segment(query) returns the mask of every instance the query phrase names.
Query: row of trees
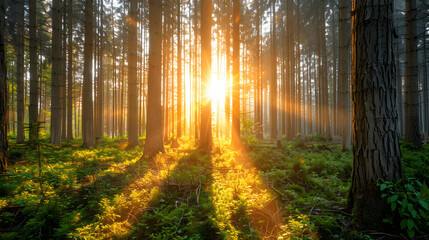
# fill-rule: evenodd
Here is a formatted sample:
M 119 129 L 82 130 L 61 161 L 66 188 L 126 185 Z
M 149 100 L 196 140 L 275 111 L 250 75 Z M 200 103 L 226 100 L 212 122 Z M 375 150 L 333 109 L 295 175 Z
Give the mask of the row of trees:
M 163 142 L 170 137 L 179 137 L 187 133 L 198 138 L 200 148 L 211 149 L 213 122 L 216 123 L 216 135 L 231 136 L 234 147 L 241 146 L 240 126 L 254 120 L 256 137 L 262 138 L 268 132 L 271 139 L 290 139 L 299 133 L 307 134 L 342 135 L 344 149 L 349 149 L 350 133 L 353 128 L 354 158 L 350 204 L 360 215 L 381 217 L 386 210 L 376 186 L 377 179 L 396 181 L 401 177 L 399 138 L 403 130 L 405 140 L 420 146 L 420 128 L 428 130 L 427 58 L 428 6 L 424 1 L 406 0 L 403 15 L 395 16 L 394 6 L 401 9 L 402 3 L 394 5 L 393 1 L 353 1 L 351 5 L 351 28 L 348 24 L 348 5 L 346 0 L 332 1 L 259 1 L 219 0 L 183 1 L 129 0 L 122 3 L 110 2 L 110 11 L 105 9 L 107 2 L 103 0 L 67 1 L 53 0 L 51 5 L 37 0 L 29 0 L 28 9 L 22 0 L 9 2 L 7 10 L 3 0 L 0 7 L 1 49 L 1 102 L 0 106 L 1 172 L 7 169 L 7 137 L 8 120 L 16 127 L 18 143 L 24 141 L 25 101 L 27 89 L 24 79 L 29 74 L 29 100 L 28 117 L 30 140 L 36 136 L 38 122 L 43 121 L 50 126 L 51 143 L 60 144 L 62 140 L 82 135 L 84 147 L 93 147 L 96 139 L 105 135 L 114 136 L 127 134 L 130 146 L 138 145 L 138 135 L 146 134 L 144 154 L 151 157 L 163 151 Z M 209 98 L 211 84 L 223 78 L 225 82 L 224 106 L 220 107 L 220 99 Z M 350 85 L 353 105 L 353 127 L 350 129 L 349 100 Z M 28 42 L 25 33 L 24 9 L 28 10 Z M 10 93 L 12 115 L 8 117 L 8 93 Z M 405 121 L 402 121 L 402 91 L 404 95 Z M 395 54 L 403 48 L 404 63 Z M 29 71 L 25 69 L 27 55 L 29 59 Z M 221 112 L 225 119 L 222 126 L 220 118 Z M 6 28 L 11 29 L 6 39 Z M 25 43 L 29 42 L 28 55 Z M 404 24 L 402 35 L 400 22 Z M 400 37 L 395 41 L 395 32 Z

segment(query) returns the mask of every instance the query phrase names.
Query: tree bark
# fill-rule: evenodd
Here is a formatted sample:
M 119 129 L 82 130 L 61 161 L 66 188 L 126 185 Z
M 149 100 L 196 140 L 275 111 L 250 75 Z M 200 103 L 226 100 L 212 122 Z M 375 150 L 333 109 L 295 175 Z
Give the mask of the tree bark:
M 232 17 L 233 23 L 233 65 L 232 78 L 233 76 L 232 95 L 232 146 L 236 148 L 241 148 L 240 123 L 240 25 L 239 27 L 240 20 L 240 0 L 233 0 L 233 13 Z
M 413 144 L 418 147 L 420 147 L 421 143 L 419 125 L 419 95 L 418 70 L 417 37 L 416 0 L 405 0 L 405 15 L 406 19 L 405 36 L 405 111 L 405 133 L 404 140 Z
M 62 19 L 61 15 L 62 1 L 60 0 L 54 0 L 52 8 L 53 16 L 52 29 L 52 76 L 51 99 L 51 133 L 50 142 L 57 145 L 61 144 L 61 123 L 62 125 L 61 116 L 61 91 L 62 81 L 61 77 L 63 76 L 62 70 Z
M 69 0 L 68 3 L 68 26 L 67 24 L 68 30 L 68 58 L 67 65 L 68 63 L 67 76 L 68 77 L 67 82 L 68 86 L 67 87 L 67 140 L 70 141 L 73 139 L 73 126 L 72 122 L 73 114 L 73 26 L 72 28 L 73 20 L 73 0 Z
M 352 80 L 353 120 L 353 160 L 352 183 L 349 194 L 349 207 L 353 209 L 353 215 L 358 225 L 374 229 L 380 229 L 385 212 L 390 212 L 389 206 L 381 196 L 377 182 L 381 180 L 388 181 L 397 181 L 401 176 L 401 155 L 399 145 L 399 140 L 397 132 L 396 85 L 396 75 L 393 20 L 393 0 L 380 1 L 370 0 L 353 0 L 352 5 L 352 33 L 351 37 L 352 49 Z
M 25 109 L 24 100 L 25 102 L 24 93 L 24 44 L 25 46 L 24 37 L 24 0 L 17 0 L 17 36 L 18 38 L 16 42 L 16 55 L 17 59 L 16 82 L 16 95 L 17 101 L 16 99 L 17 109 L 16 108 L 17 116 L 17 143 L 23 143 L 25 138 L 24 129 L 24 117 Z
M 30 62 L 30 92 L 29 115 L 29 124 L 30 128 L 29 131 L 29 135 L 30 139 L 35 140 L 36 135 L 38 130 L 35 125 L 38 121 L 38 77 L 37 70 L 38 72 L 37 39 L 37 20 L 36 16 L 37 0 L 29 0 L 29 34 L 30 44 L 29 48 Z
M 349 121 L 349 97 L 348 93 L 350 88 L 348 77 L 347 69 L 348 69 L 347 63 L 347 59 L 349 58 L 348 46 L 347 35 L 346 28 L 347 30 L 347 9 L 346 0 L 339 0 L 339 61 L 338 65 L 339 73 L 339 88 L 341 92 L 340 110 L 341 118 L 341 122 L 342 144 L 343 151 L 350 151 L 350 143 L 351 141 Z
M 270 127 L 271 131 L 270 133 L 271 139 L 277 139 L 277 57 L 276 53 L 277 53 L 276 43 L 277 39 L 276 34 L 276 24 L 275 1 L 272 1 L 272 46 L 271 51 L 272 49 L 271 70 L 270 93 Z
M 5 23 L 5 12 L 6 8 L 5 4 L 5 0 L 0 0 L 0 173 L 8 170 L 8 140 L 7 136 L 8 130 L 8 96 L 7 77 L 6 58 L 5 35 L 6 30 Z
M 210 81 L 211 71 L 211 15 L 213 6 L 211 0 L 202 0 L 201 3 L 201 77 L 202 75 L 201 84 L 201 91 L 202 95 L 201 106 L 201 111 L 200 148 L 210 150 L 212 145 L 211 112 L 211 102 L 210 98 L 208 94 L 208 85 Z
M 84 55 L 84 67 L 82 97 L 82 125 L 83 147 L 94 147 L 93 105 L 92 83 L 93 79 L 92 71 L 93 37 L 93 0 L 85 0 L 85 32 Z
M 137 0 L 130 0 L 129 16 L 128 27 L 128 112 L 128 143 L 130 147 L 137 146 L 138 144 L 138 107 L 137 100 L 138 102 L 137 93 L 137 9 Z
M 146 138 L 144 150 L 144 156 L 151 158 L 155 157 L 159 152 L 164 152 L 163 139 L 163 130 L 162 117 L 161 94 L 161 58 L 162 50 L 161 45 L 162 41 L 162 1 L 154 0 L 149 0 L 149 65 L 148 88 L 147 119 Z

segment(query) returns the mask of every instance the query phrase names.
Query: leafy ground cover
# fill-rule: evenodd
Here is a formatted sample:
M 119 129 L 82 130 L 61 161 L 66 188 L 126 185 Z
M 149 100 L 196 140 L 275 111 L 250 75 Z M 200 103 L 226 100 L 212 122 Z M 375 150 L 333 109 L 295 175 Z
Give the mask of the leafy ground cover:
M 228 147 L 228 143 L 222 140 L 216 140 L 215 147 L 210 154 L 194 148 L 194 142 L 190 139 L 180 139 L 178 148 L 166 147 L 166 152 L 158 156 L 153 162 L 141 161 L 142 147 L 128 149 L 124 139 L 102 139 L 95 149 L 82 149 L 78 140 L 57 147 L 48 144 L 47 137 L 42 136 L 39 150 L 28 144 L 16 144 L 11 136 L 11 171 L 0 177 L 0 238 L 5 239 L 226 239 L 369 239 L 378 237 L 370 232 L 359 232 L 350 228 L 350 215 L 345 211 L 352 167 L 352 153 L 341 151 L 341 145 L 326 142 L 320 135 L 298 140 L 278 143 L 253 141 L 247 150 L 233 151 Z M 426 145 L 422 150 L 418 151 L 403 143 L 404 172 L 420 182 L 411 189 L 419 195 L 411 195 L 403 188 L 395 188 L 393 184 L 385 183 L 384 191 L 390 190 L 384 197 L 393 204 L 394 199 L 400 207 L 406 197 L 415 209 L 423 212 L 418 220 L 413 211 L 399 213 L 385 220 L 395 225 L 394 217 L 406 219 L 403 232 L 407 233 L 408 218 L 414 222 L 411 228 L 415 235 L 424 235 L 425 213 L 425 182 L 428 178 L 428 163 L 429 149 Z M 397 209 L 407 209 L 408 205 Z

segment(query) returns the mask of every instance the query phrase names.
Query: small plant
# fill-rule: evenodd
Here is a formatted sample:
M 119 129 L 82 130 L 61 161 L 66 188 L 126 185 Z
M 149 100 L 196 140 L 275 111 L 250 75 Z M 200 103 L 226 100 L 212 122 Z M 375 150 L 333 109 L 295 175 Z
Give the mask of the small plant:
M 413 178 L 408 178 L 402 179 L 395 183 L 386 181 L 380 184 L 380 189 L 382 193 L 381 197 L 386 199 L 387 203 L 390 204 L 391 210 L 398 214 L 401 222 L 399 223 L 401 230 L 405 231 L 406 230 L 409 237 L 413 238 L 416 232 L 421 232 L 424 230 L 429 228 L 429 191 L 425 183 L 422 184 L 421 182 Z M 394 224 L 393 216 L 382 220 L 387 223 Z

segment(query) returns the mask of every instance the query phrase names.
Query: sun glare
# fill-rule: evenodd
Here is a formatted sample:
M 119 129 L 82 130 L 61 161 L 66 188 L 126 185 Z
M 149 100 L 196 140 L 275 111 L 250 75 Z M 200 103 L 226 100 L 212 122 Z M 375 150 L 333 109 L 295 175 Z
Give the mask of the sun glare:
M 209 87 L 208 91 L 210 99 L 214 102 L 223 100 L 225 97 L 225 91 L 226 87 L 225 85 L 225 81 L 215 78 L 212 77 Z

